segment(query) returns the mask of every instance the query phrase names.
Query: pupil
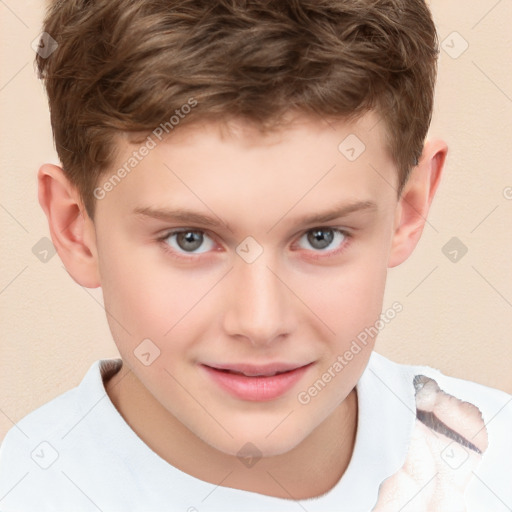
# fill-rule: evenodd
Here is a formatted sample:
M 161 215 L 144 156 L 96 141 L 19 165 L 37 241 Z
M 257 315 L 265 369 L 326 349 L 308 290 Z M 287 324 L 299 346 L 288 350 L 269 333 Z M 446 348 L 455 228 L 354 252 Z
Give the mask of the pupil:
M 180 247 L 185 250 L 194 250 L 200 247 L 202 242 L 202 235 L 196 232 L 189 231 L 185 232 L 178 233 L 177 238 L 177 242 Z
M 308 235 L 308 240 L 312 246 L 319 249 L 323 249 L 331 244 L 333 239 L 333 233 L 331 229 L 318 229 L 313 231 L 311 235 Z M 317 246 L 318 241 L 320 246 Z

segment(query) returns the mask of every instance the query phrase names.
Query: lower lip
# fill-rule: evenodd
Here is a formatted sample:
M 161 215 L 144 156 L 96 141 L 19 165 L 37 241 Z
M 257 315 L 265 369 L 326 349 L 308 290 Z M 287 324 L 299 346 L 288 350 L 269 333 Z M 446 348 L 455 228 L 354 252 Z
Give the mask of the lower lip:
M 279 397 L 291 389 L 302 377 L 313 363 L 307 365 L 291 371 L 272 376 L 264 377 L 265 376 L 251 377 L 221 371 L 205 365 L 201 365 L 216 383 L 222 388 L 236 397 L 244 400 L 257 401 L 268 401 Z

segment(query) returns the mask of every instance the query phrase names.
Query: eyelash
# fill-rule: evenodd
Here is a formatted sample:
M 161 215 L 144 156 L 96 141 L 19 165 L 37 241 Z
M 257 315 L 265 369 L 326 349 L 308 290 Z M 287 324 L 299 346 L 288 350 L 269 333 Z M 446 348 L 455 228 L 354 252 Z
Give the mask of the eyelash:
M 180 233 L 195 232 L 206 234 L 209 238 L 213 239 L 209 232 L 201 229 L 189 228 L 181 228 L 167 232 L 162 236 L 157 238 L 157 240 L 162 246 L 164 251 L 172 257 L 180 260 L 191 261 L 196 260 L 199 255 L 204 253 L 187 255 L 177 252 L 170 247 L 166 240 L 173 235 L 176 235 Z M 330 251 L 323 252 L 313 251 L 319 253 L 308 256 L 309 259 L 318 260 L 333 257 L 339 255 L 347 249 L 351 242 L 353 237 L 352 233 L 343 229 L 329 226 L 319 226 L 307 230 L 300 235 L 299 240 L 306 234 L 316 230 L 322 230 L 320 229 L 330 230 L 342 234 L 345 238 L 340 248 Z

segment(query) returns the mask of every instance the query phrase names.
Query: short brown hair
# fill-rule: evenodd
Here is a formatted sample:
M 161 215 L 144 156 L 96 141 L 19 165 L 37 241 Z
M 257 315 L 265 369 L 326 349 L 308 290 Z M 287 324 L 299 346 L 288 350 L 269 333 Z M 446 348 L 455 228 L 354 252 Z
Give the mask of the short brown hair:
M 42 29 L 58 42 L 58 48 L 47 58 L 37 54 L 36 64 L 47 91 L 56 150 L 69 179 L 78 189 L 90 216 L 95 212 L 93 190 L 99 178 L 114 162 L 118 134 L 149 133 L 193 97 L 198 104 L 181 120 L 179 125 L 197 120 L 241 118 L 266 130 L 276 126 L 289 110 L 324 118 L 354 118 L 374 108 L 385 122 L 388 149 L 398 168 L 399 196 L 412 168 L 420 157 L 431 120 L 437 66 L 438 38 L 431 14 L 424 0 L 59 0 L 49 6 Z

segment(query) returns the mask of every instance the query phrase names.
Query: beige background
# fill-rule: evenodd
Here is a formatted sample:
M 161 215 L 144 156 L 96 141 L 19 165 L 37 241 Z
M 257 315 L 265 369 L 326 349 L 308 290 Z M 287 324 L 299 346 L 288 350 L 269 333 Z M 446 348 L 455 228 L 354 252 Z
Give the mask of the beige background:
M 451 148 L 445 173 L 422 238 L 413 256 L 399 267 L 390 270 L 384 308 L 399 300 L 404 310 L 380 332 L 376 350 L 397 362 L 429 365 L 441 369 L 444 373 L 512 392 L 512 172 L 512 34 L 512 2 L 505 0 L 432 0 L 431 5 L 444 48 L 441 52 L 438 87 L 431 136 L 443 136 Z M 49 233 L 45 217 L 37 202 L 36 171 L 43 162 L 58 162 L 53 147 L 46 98 L 34 72 L 32 42 L 39 34 L 44 2 L 0 0 L 0 109 L 0 150 L 2 185 L 0 195 L 1 254 L 0 305 L 2 309 L 0 359 L 0 440 L 19 418 L 77 384 L 96 359 L 118 356 L 102 308 L 101 290 L 83 289 L 68 276 L 57 255 L 43 263 L 31 252 L 34 245 Z M 441 248 L 454 236 L 467 246 L 468 253 L 455 264 L 444 255 Z

